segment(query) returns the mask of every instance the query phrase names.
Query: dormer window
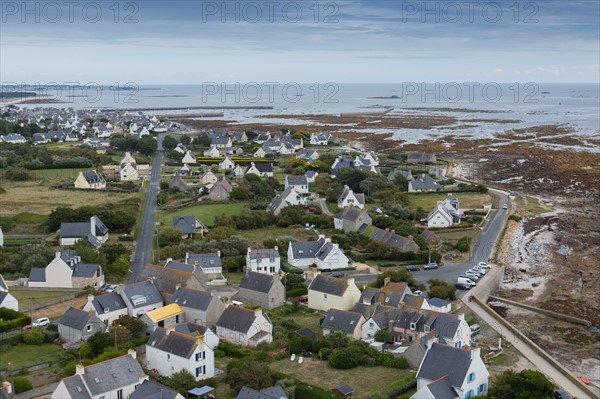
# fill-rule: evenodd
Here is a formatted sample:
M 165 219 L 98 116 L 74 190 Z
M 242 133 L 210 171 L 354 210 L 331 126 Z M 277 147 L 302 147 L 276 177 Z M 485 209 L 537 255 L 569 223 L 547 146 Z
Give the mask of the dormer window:
M 416 331 L 416 323 L 410 323 L 410 329 L 414 331 L 415 329 Z

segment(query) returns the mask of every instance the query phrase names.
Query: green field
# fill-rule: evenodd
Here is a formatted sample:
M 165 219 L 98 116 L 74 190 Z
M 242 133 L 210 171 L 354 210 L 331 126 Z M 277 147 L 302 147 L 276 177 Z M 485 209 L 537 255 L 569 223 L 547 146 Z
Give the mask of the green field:
M 55 181 L 66 181 L 73 182 L 78 176 L 80 171 L 84 171 L 84 169 L 78 168 L 73 169 L 43 169 L 30 171 L 36 180 L 43 180 L 45 179 Z
M 536 217 L 544 213 L 550 212 L 554 211 L 554 209 L 541 205 L 538 199 L 534 197 L 528 196 L 518 196 L 515 201 L 519 208 L 523 213 L 525 217 Z
M 492 195 L 485 193 L 452 193 L 459 201 L 462 209 L 483 209 L 483 205 L 486 204 L 492 203 Z M 439 201 L 443 200 L 447 197 L 447 193 L 434 193 L 430 194 L 407 194 L 410 199 L 410 203 L 409 207 L 412 209 L 416 209 L 417 207 L 421 207 L 426 210 L 433 208 L 437 203 Z
M 60 345 L 49 343 L 45 343 L 40 345 L 30 345 L 22 344 L 7 348 L 2 348 L 2 356 L 0 356 L 0 367 L 7 368 L 10 360 L 13 369 L 17 369 L 38 364 L 49 361 L 55 366 L 59 364 L 59 354 L 64 350 Z
M 248 203 L 242 202 L 240 203 L 210 204 L 202 205 L 197 205 L 192 207 L 180 209 L 172 212 L 161 212 L 160 217 L 160 222 L 165 226 L 171 226 L 173 216 L 186 216 L 193 215 L 195 216 L 209 227 L 212 227 L 216 216 L 225 215 L 241 215 Z
M 329 391 L 333 388 L 342 385 L 349 385 L 354 389 L 353 397 L 358 398 L 368 398 L 376 391 L 383 391 L 387 388 L 394 382 L 399 380 L 406 375 L 410 373 L 410 370 L 402 370 L 378 366 L 376 367 L 358 367 L 347 370 L 339 370 L 331 368 L 328 363 L 310 358 L 305 358 L 303 363 L 291 362 L 289 358 L 271 363 L 270 367 L 274 371 L 280 372 L 291 376 L 300 380 Z
M 319 237 L 311 230 L 306 230 L 301 227 L 290 227 L 286 228 L 270 227 L 262 228 L 250 230 L 238 230 L 238 234 L 246 238 L 254 244 L 254 245 L 261 246 L 264 241 L 268 239 L 276 239 L 283 236 L 290 236 L 299 241 L 306 241 L 315 240 Z
M 19 290 L 13 289 L 9 292 L 20 302 L 20 308 L 28 308 L 29 304 L 29 298 L 33 298 L 33 303 L 39 303 L 64 296 L 74 294 L 77 292 L 73 291 L 57 291 Z

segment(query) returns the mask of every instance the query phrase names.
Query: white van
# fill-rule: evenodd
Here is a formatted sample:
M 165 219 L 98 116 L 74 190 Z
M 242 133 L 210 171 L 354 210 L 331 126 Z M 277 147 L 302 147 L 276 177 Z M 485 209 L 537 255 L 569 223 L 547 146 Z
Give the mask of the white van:
M 470 326 L 470 332 L 472 336 L 479 334 L 481 330 L 480 325 L 476 324 L 474 324 Z
M 476 283 L 471 279 L 470 278 L 461 276 L 462 277 L 458 277 L 457 282 L 457 283 L 462 284 L 466 284 L 471 286 L 472 287 L 476 285 Z

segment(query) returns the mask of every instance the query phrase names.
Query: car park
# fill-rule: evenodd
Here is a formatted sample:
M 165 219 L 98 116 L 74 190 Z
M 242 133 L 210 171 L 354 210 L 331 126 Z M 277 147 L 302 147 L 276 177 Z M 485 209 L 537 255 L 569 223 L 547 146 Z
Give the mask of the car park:
M 468 270 L 469 271 L 470 271 L 477 274 L 481 277 L 484 275 L 485 275 L 486 271 L 485 270 L 474 267 Z
M 455 283 L 455 287 L 460 290 L 469 290 L 472 286 L 470 284 L 462 283 L 457 283 L 459 282 Z
M 414 265 L 410 265 L 406 267 L 407 271 L 418 271 L 420 270 L 418 266 Z
M 475 271 L 476 271 L 483 275 L 485 275 L 487 273 L 487 269 L 482 268 L 477 266 L 476 266 L 471 269 Z
M 480 277 L 479 274 L 473 272 L 469 270 L 465 271 L 464 275 L 474 280 L 475 281 L 479 280 Z
M 45 317 L 43 317 L 35 320 L 31 325 L 33 327 L 44 327 L 49 325 L 50 323 L 50 322 L 49 318 Z

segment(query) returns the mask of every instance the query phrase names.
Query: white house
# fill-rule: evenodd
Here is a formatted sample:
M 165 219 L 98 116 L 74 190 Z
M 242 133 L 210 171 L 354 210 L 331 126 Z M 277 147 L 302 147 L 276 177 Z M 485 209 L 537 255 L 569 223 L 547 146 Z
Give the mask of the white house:
M 313 145 L 328 145 L 329 141 L 332 137 L 331 133 L 329 132 L 326 132 L 322 133 L 312 133 L 310 137 L 310 144 Z
M 337 269 L 348 268 L 349 264 L 349 260 L 339 246 L 339 244 L 333 244 L 330 239 L 326 239 L 324 235 L 320 235 L 318 241 L 302 242 L 290 242 L 288 249 L 288 263 L 293 266 L 305 269 L 312 265 L 316 265 L 320 269 Z
M 267 207 L 267 211 L 273 212 L 273 214 L 278 215 L 284 207 L 295 205 L 305 205 L 307 201 L 307 198 L 294 189 L 290 187 L 288 187 L 280 194 L 275 197 Z
M 137 385 L 148 379 L 141 367 L 136 359 L 136 350 L 130 349 L 127 354 L 122 356 L 88 366 L 77 365 L 75 375 L 63 379 L 55 389 L 52 394 L 51 399 L 79 399 L 83 398 L 96 399 L 126 399 L 133 393 Z
M 255 346 L 263 342 L 271 343 L 273 339 L 272 333 L 273 326 L 268 316 L 259 309 L 253 310 L 230 305 L 223 312 L 216 325 L 216 333 L 219 338 L 235 344 L 251 346 Z
M 259 163 L 251 162 L 251 164 L 248 168 L 246 172 L 246 174 L 255 174 L 261 177 L 273 177 L 273 165 L 272 163 L 266 164 L 268 163 Z
M 286 189 L 290 187 L 294 189 L 299 193 L 303 194 L 307 194 L 309 192 L 308 183 L 306 176 L 287 175 L 285 181 L 285 187 Z
M 106 188 L 106 182 L 104 178 L 94 170 L 92 171 L 80 172 L 74 183 L 74 188 L 85 189 L 96 189 L 98 190 Z
M 91 217 L 89 222 L 61 223 L 60 232 L 60 246 L 66 246 L 73 245 L 82 238 L 86 238 L 89 243 L 97 247 L 99 247 L 108 240 L 109 234 L 108 229 L 96 215 Z
M 216 175 L 211 171 L 210 170 L 206 172 L 200 177 L 200 184 L 205 185 L 212 185 L 216 183 L 218 179 Z
M 29 275 L 28 282 L 28 287 L 43 288 L 82 288 L 89 286 L 99 289 L 104 283 L 104 276 L 102 268 L 99 264 L 91 264 L 81 263 L 81 258 L 72 250 L 67 250 L 60 252 L 56 252 L 55 257 L 45 268 L 32 268 Z
M 315 183 L 316 179 L 319 174 L 319 173 L 313 170 L 310 170 L 305 173 L 305 177 L 306 177 L 308 183 Z
M 462 213 L 460 206 L 459 200 L 448 193 L 448 197 L 442 201 L 438 201 L 436 205 L 430 212 L 427 217 L 427 226 L 430 228 L 440 228 L 449 227 L 455 224 L 459 224 Z
M 182 323 L 169 328 L 157 328 L 151 335 L 146 345 L 146 368 L 155 369 L 162 375 L 169 376 L 180 371 L 186 370 L 192 374 L 197 381 L 214 377 L 214 352 L 219 342 L 219 338 L 210 329 L 194 323 Z
M 118 291 L 122 297 L 128 309 L 128 314 L 133 317 L 139 317 L 153 310 L 160 308 L 164 305 L 164 300 L 158 289 L 151 279 L 141 282 L 130 284 L 123 287 L 119 287 Z
M 124 157 L 120 163 L 120 181 L 137 181 L 140 177 L 137 168 L 137 162 L 133 157 L 130 152 L 126 152 Z
M 17 311 L 19 310 L 18 300 L 14 296 L 9 293 L 7 285 L 1 274 L 0 276 L 0 307 L 3 307 Z
M 182 163 L 190 163 L 194 164 L 197 163 L 196 157 L 195 156 L 192 152 L 188 150 L 182 159 Z
M 228 157 L 225 157 L 219 164 L 219 170 L 224 170 L 224 171 L 228 170 L 232 170 L 234 169 L 236 165 L 235 162 Z
M 82 309 L 89 312 L 93 310 L 101 321 L 108 325 L 110 325 L 116 320 L 123 316 L 128 315 L 128 308 L 119 291 L 97 296 L 92 295 L 88 295 L 88 300 Z
M 363 209 L 365 205 L 365 197 L 363 193 L 354 193 L 348 186 L 344 186 L 344 190 L 338 199 L 337 204 L 339 208 L 344 208 L 352 206 L 357 207 L 360 209 Z
M 209 149 L 210 150 L 204 151 L 203 155 L 207 157 L 219 157 L 220 153 L 219 149 L 214 145 L 211 145 Z
M 240 165 L 236 165 L 234 169 L 233 170 L 233 174 L 236 178 L 240 178 L 244 177 L 246 172 L 245 172 L 244 168 Z
M 277 245 L 272 249 L 252 249 L 248 246 L 246 260 L 246 269 L 254 272 L 268 274 L 278 274 L 280 270 L 280 257 Z
M 431 343 L 422 361 L 417 374 L 417 391 L 410 399 L 428 399 L 433 398 L 455 399 L 469 398 L 488 393 L 489 373 L 480 355 L 480 348 L 474 348 L 467 350 L 437 343 Z

